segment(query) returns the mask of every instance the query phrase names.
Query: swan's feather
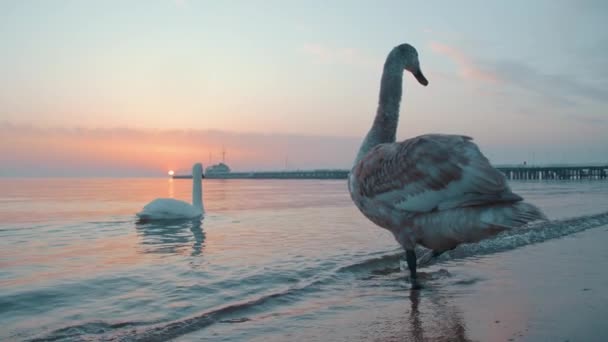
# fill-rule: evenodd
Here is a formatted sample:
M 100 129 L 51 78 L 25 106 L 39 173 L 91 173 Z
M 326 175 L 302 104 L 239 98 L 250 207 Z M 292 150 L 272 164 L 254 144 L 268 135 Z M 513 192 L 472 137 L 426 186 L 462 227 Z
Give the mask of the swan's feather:
M 186 219 L 198 217 L 202 215 L 202 211 L 196 208 L 192 205 L 186 202 L 170 198 L 158 198 L 144 206 L 141 212 L 136 214 L 140 219 L 151 220 L 165 220 Z
M 503 174 L 491 166 L 488 160 L 481 153 L 470 137 L 458 135 L 429 134 L 420 136 L 397 143 L 378 145 L 362 158 L 353 171 L 361 195 L 375 202 L 390 206 L 395 210 L 414 213 L 421 213 L 495 203 L 500 203 L 521 201 L 521 197 L 512 193 Z
M 412 227 L 417 233 L 418 242 L 425 247 L 438 251 L 443 251 L 451 249 L 462 243 L 473 243 L 494 235 L 502 231 L 521 227 L 530 222 L 546 219 L 543 213 L 533 205 L 523 202 L 497 204 L 481 207 L 467 207 L 435 212 L 416 216 L 412 221 Z M 401 229 L 409 229 L 408 226 Z
M 546 218 L 537 208 L 522 201 L 521 197 L 511 192 L 504 175 L 492 167 L 468 136 L 431 134 L 421 136 L 398 143 L 379 145 L 367 154 L 354 169 L 351 180 L 355 184 L 350 188 L 356 192 L 353 196 L 363 212 L 375 222 L 391 230 L 401 243 L 411 248 L 416 243 L 437 251 L 449 250 L 462 243 L 476 242 L 504 230 L 519 227 L 529 222 Z

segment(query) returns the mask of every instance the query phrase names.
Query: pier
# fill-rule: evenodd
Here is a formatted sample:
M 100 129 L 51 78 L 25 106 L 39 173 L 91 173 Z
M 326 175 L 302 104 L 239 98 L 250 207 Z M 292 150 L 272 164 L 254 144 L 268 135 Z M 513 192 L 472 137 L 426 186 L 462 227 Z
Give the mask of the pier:
M 608 179 L 608 165 L 600 166 L 529 166 L 521 165 L 519 166 L 498 166 L 497 168 L 510 180 L 581 180 L 585 179 L 590 180 Z
M 599 180 L 608 179 L 608 165 L 599 166 L 597 165 L 569 165 L 547 166 L 537 166 L 521 165 L 509 166 L 501 165 L 495 167 L 503 173 L 510 180 Z M 209 179 L 346 179 L 350 171 L 342 169 L 334 169 L 332 170 L 309 170 L 275 171 L 237 172 L 215 173 L 207 173 L 203 176 Z M 173 178 L 191 178 L 191 176 L 177 175 Z
M 348 170 L 298 170 L 294 171 L 272 171 L 250 172 L 211 173 L 205 175 L 206 178 L 211 179 L 346 179 L 350 171 Z

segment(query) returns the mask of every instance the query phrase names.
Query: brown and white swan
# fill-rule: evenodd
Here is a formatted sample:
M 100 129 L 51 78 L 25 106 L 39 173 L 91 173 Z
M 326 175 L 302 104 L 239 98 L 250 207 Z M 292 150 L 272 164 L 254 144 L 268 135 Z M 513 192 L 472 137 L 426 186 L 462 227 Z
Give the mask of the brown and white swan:
M 418 243 L 432 251 L 423 258 L 428 260 L 463 243 L 476 242 L 505 230 L 517 228 L 529 222 L 546 218 L 536 206 L 523 202 L 523 198 L 512 192 L 503 174 L 492 166 L 469 136 L 430 133 L 396 143 L 396 135 L 402 91 L 403 70 L 411 72 L 421 85 L 427 86 L 428 82 L 421 70 L 416 49 L 408 44 L 402 44 L 392 49 L 385 61 L 381 82 L 377 112 L 372 126 L 363 141 L 349 176 L 349 189 L 352 200 L 363 214 L 377 225 L 390 231 L 405 250 L 407 263 L 413 288 L 420 288 L 416 273 L 417 263 L 415 248 Z

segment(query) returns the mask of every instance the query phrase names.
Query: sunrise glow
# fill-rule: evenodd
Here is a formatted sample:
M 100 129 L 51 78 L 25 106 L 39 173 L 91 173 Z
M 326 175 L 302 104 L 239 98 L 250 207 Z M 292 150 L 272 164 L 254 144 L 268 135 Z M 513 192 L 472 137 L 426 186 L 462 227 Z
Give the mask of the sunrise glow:
M 47 176 L 157 176 L 176 169 L 186 172 L 198 161 L 208 166 L 224 161 L 234 171 L 337 168 L 349 169 L 376 113 L 380 78 L 387 52 L 404 41 L 415 45 L 430 86 L 421 88 L 408 73 L 404 74 L 402 108 L 396 138 L 400 140 L 427 133 L 462 134 L 472 136 L 493 164 L 519 164 L 605 163 L 608 147 L 606 104 L 606 40 L 603 6 L 583 6 L 546 0 L 513 4 L 498 2 L 471 11 L 460 4 L 430 4 L 411 1 L 390 1 L 381 7 L 371 2 L 354 6 L 328 6 L 321 13 L 313 3 L 251 2 L 234 3 L 178 0 L 148 2 L 144 13 L 136 2 L 104 1 L 59 1 L 62 6 L 50 2 L 0 1 L 1 19 L 0 41 L 5 42 L 0 72 L 0 177 Z M 578 17 L 584 24 L 568 27 L 568 54 L 558 33 L 564 18 Z M 402 24 L 402 13 L 409 13 L 415 3 L 417 16 L 408 16 L 407 25 Z M 364 37 L 348 28 L 357 27 L 368 22 Z M 342 20 L 337 30 L 335 17 Z M 269 11 L 257 8 L 265 3 Z M 529 19 L 540 12 L 538 20 Z
M 174 171 L 173 170 L 169 170 L 168 173 L 169 176 L 173 176 L 174 175 Z

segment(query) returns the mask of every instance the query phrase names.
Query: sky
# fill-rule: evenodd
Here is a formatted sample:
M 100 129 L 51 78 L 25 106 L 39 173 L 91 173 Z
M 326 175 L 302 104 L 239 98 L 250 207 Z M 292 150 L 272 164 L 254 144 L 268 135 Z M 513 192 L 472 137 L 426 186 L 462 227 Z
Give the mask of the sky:
M 77 0 L 33 1 L 1 0 L 0 11 L 0 176 L 164 176 L 170 169 L 187 172 L 197 160 L 207 165 L 221 161 L 224 148 L 226 161 L 234 170 L 260 170 L 350 168 L 360 143 L 371 124 L 376 109 L 382 65 L 391 48 L 406 41 L 416 47 L 430 86 L 422 88 L 411 75 L 405 75 L 398 140 L 426 133 L 449 133 L 471 135 L 493 164 L 608 163 L 608 31 L 605 27 L 608 3 L 600 0 L 472 1 L 220 1 L 168 0 L 101 1 Z

